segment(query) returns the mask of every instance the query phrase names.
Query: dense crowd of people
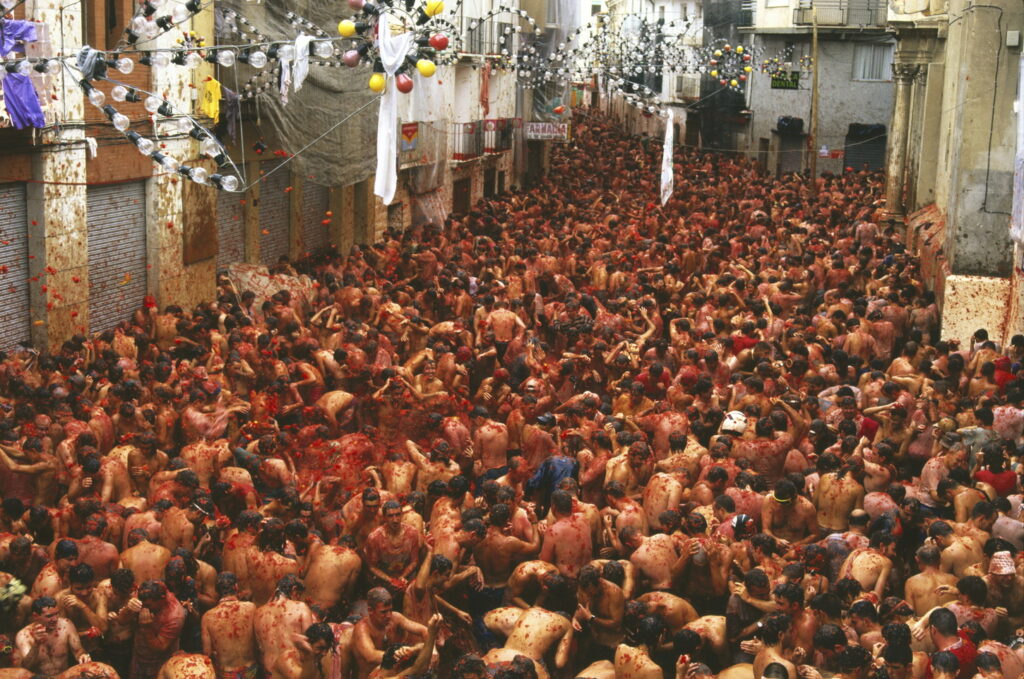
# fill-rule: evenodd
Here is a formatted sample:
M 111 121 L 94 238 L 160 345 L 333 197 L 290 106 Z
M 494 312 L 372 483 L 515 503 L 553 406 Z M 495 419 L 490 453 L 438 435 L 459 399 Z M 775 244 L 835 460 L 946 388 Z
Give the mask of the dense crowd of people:
M 793 174 L 776 179 L 745 158 L 677 150 L 675 195 L 658 205 L 659 144 L 625 136 L 613 119 L 579 115 L 571 143 L 557 149 L 541 185 L 479 201 L 470 214 L 386 235 L 377 243 L 278 266 L 317 281 L 312 304 L 283 291 L 264 301 L 222 279 L 217 300 L 188 311 L 147 301 L 114 331 L 69 340 L 56 352 L 14 351 L 0 363 L 0 677 L 385 679 L 436 674 L 457 679 L 626 679 L 1011 678 L 1024 676 L 1024 546 L 1018 454 L 1024 432 L 1024 336 L 1002 348 L 979 329 L 969 347 L 938 339 L 938 308 L 898 230 L 880 224 L 882 177 L 862 170 L 810 180 Z

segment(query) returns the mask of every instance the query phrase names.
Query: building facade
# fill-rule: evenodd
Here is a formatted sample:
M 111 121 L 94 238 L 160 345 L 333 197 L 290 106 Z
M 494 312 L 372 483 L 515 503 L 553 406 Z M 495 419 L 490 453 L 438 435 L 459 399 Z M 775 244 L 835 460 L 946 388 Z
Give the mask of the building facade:
M 887 166 L 886 208 L 893 224 L 906 223 L 908 243 L 921 254 L 925 281 L 935 290 L 943 312 L 942 336 L 967 344 L 975 330 L 983 328 L 998 342 L 1024 331 L 1021 241 L 1011 239 L 1012 214 L 1020 214 L 1022 196 L 1020 99 L 1021 33 L 1024 28 L 1024 7 L 1006 1 L 980 5 L 957 0 L 903 0 L 894 3 L 888 19 L 898 41 L 894 62 L 896 89 Z
M 151 294 L 161 308 L 174 303 L 187 308 L 215 297 L 217 272 L 236 262 L 273 265 L 282 255 L 294 258 L 319 247 L 333 245 L 345 252 L 354 244 L 375 241 L 387 227 L 406 228 L 415 222 L 441 222 L 450 212 L 468 212 L 477 200 L 501 191 L 543 171 L 544 147 L 530 161 L 521 128 L 530 97 L 518 95 L 514 73 L 495 66 L 509 63 L 497 43 L 508 25 L 526 24 L 506 14 L 473 29 L 470 22 L 497 7 L 497 0 L 466 0 L 456 21 L 464 42 L 458 61 L 437 72 L 441 105 L 428 120 L 404 103 L 400 111 L 399 190 L 387 207 L 373 195 L 373 175 L 342 186 L 327 185 L 274 149 L 281 148 L 252 103 L 242 105 L 243 142 L 227 148 L 252 185 L 238 194 L 189 181 L 153 161 L 112 128 L 106 114 L 88 102 L 70 69 L 57 74 L 33 73 L 32 77 L 46 116 L 45 128 L 17 130 L 0 120 L 0 304 L 0 350 L 27 343 L 37 348 L 53 348 L 74 334 L 103 332 L 125 319 Z M 202 155 L 199 141 L 177 130 L 183 113 L 212 128 L 200 105 L 200 94 L 210 76 L 226 81 L 222 67 L 208 62 L 194 69 L 137 65 L 130 74 L 110 73 L 124 85 L 159 94 L 176 112 L 170 116 L 148 114 L 142 103 L 114 102 L 110 82 L 94 84 L 130 121 L 130 130 L 158 141 L 158 150 L 187 164 L 217 171 L 214 163 Z M 137 7 L 133 0 L 89 0 L 59 9 L 41 0 L 29 0 L 17 8 L 14 18 L 36 21 L 37 39 L 24 47 L 30 58 L 75 54 L 85 43 L 101 50 L 116 48 Z M 182 26 L 214 45 L 214 7 L 209 6 Z M 146 47 L 173 49 L 180 31 L 168 32 Z M 546 0 L 532 0 L 531 14 L 546 11 Z M 518 33 L 505 43 L 517 48 Z
M 802 172 L 810 167 L 811 154 L 815 154 L 818 172 L 841 173 L 845 168 L 883 170 L 888 126 L 894 99 L 892 64 L 895 42 L 886 29 L 886 4 L 881 0 L 856 3 L 845 0 L 756 0 L 751 15 L 752 25 L 741 30 L 752 44 L 761 64 L 768 62 L 769 73 L 757 73 L 750 81 L 747 103 L 749 123 L 745 138 L 736 140 L 771 173 Z M 813 70 L 818 69 L 818 132 L 811 148 Z M 813 25 L 817 23 L 818 57 L 813 61 Z

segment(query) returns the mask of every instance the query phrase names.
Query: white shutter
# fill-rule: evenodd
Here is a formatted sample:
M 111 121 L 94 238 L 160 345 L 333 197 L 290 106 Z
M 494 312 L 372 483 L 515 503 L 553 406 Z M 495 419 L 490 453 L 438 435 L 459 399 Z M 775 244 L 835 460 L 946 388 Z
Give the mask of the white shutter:
M 260 237 L 260 262 L 268 267 L 277 263 L 280 257 L 289 253 L 290 192 L 285 192 L 290 183 L 290 169 L 286 167 L 270 174 L 272 170 L 280 165 L 282 161 L 264 161 L 260 166 L 264 176 L 260 183 L 259 203 Z
M 326 213 L 329 209 L 329 188 L 306 180 L 303 186 L 302 227 L 304 252 L 312 252 L 330 244 L 329 231 L 329 226 L 322 223 L 327 218 Z
M 112 328 L 129 317 L 132 311 L 141 305 L 147 292 L 146 208 L 145 181 L 87 187 L 89 299 L 89 323 L 91 332 L 101 332 Z
M 217 269 L 226 269 L 230 264 L 244 262 L 244 229 L 242 201 L 245 194 L 225 191 L 219 191 L 217 195 L 217 222 L 218 244 Z
M 0 349 L 9 350 L 18 344 L 29 341 L 31 328 L 28 256 L 28 227 L 25 184 L 21 183 L 0 184 L 0 334 Z

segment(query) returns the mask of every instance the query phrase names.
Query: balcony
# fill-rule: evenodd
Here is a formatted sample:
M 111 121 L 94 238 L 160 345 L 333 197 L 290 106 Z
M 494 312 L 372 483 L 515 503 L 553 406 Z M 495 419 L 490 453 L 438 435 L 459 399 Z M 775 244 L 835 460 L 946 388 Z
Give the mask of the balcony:
M 451 129 L 452 149 L 451 160 L 457 162 L 469 161 L 480 157 L 485 153 L 484 138 L 484 125 L 482 120 L 462 123 L 453 123 Z
M 885 27 L 887 18 L 887 4 L 881 0 L 819 0 L 812 2 L 802 0 L 800 6 L 794 9 L 793 21 L 795 25 L 812 25 L 815 20 L 815 9 L 818 27 Z
M 675 76 L 675 86 L 672 95 L 672 100 L 681 102 L 686 101 L 694 101 L 700 99 L 700 74 L 692 73 L 694 74 L 683 74 Z
M 447 151 L 445 135 L 436 127 L 440 123 L 422 122 L 408 122 L 399 124 L 399 169 L 405 169 L 435 163 L 444 157 Z
M 515 119 L 503 119 L 486 119 L 483 121 L 484 133 L 484 153 L 498 153 L 510 150 L 512 149 L 514 126 Z

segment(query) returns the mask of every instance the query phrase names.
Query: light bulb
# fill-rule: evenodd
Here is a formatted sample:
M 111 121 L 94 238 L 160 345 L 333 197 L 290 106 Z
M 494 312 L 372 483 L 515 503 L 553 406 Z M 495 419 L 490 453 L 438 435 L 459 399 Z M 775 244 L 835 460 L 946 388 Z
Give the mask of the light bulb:
M 32 70 L 32 65 L 28 60 L 23 60 L 17 63 L 16 72 L 21 75 L 26 76 L 30 75 Z
M 157 97 L 153 96 L 148 96 L 144 102 L 144 109 L 151 114 L 155 114 L 164 102 Z
M 289 61 L 295 58 L 295 49 L 293 44 L 283 44 L 278 47 L 277 56 L 279 60 Z
M 112 124 L 115 129 L 121 132 L 127 130 L 130 125 L 130 121 L 128 117 L 122 113 L 118 112 L 111 117 Z
M 172 172 L 176 172 L 180 166 L 180 162 L 176 159 L 170 156 L 164 156 L 160 163 L 167 169 Z
M 197 183 L 202 184 L 206 184 L 209 174 L 207 170 L 201 167 L 195 167 L 191 169 L 190 178 Z
M 250 53 L 248 59 L 248 64 L 254 68 L 263 68 L 267 63 L 267 54 L 260 50 L 257 50 Z
M 231 67 L 235 64 L 236 58 L 235 52 L 229 49 L 218 50 L 216 57 L 218 64 L 224 67 Z
M 167 52 L 161 51 L 153 53 L 150 59 L 152 68 L 166 68 L 170 63 L 170 56 Z
M 155 143 L 151 139 L 144 137 L 140 137 L 136 143 L 137 148 L 142 155 L 147 156 L 151 155 L 155 149 Z
M 111 98 L 115 101 L 119 102 L 123 102 L 127 100 L 128 90 L 124 86 L 118 85 L 111 89 Z
M 160 28 L 155 22 L 151 21 L 147 21 L 144 27 L 142 35 L 146 40 L 151 40 L 157 37 L 160 33 Z
M 185 65 L 187 68 L 194 69 L 198 68 L 203 62 L 202 57 L 196 52 L 189 52 L 185 57 Z
M 105 100 L 105 95 L 101 90 L 93 88 L 89 91 L 88 95 L 88 99 L 91 104 L 97 107 L 102 106 Z
M 116 69 L 121 73 L 126 75 L 132 73 L 135 65 L 134 61 L 127 57 L 122 57 L 116 60 L 115 65 Z
M 213 158 L 220 154 L 221 150 L 220 145 L 212 138 L 208 137 L 202 141 L 200 145 L 200 150 L 202 154 Z
M 178 4 L 173 7 L 171 13 L 172 21 L 176 24 L 182 23 L 188 20 L 192 15 L 192 14 L 185 5 Z
M 12 9 L 16 5 L 18 0 L 0 0 L 0 6 L 8 10 Z
M 138 15 L 133 18 L 130 25 L 130 30 L 138 35 L 146 35 L 148 29 L 148 25 L 152 23 L 143 15 Z
M 334 53 L 334 47 L 332 42 L 327 40 L 313 42 L 313 53 L 316 57 L 324 59 L 332 57 Z
M 222 190 L 230 192 L 234 192 L 238 190 L 239 186 L 239 182 L 238 178 L 232 175 L 222 176 L 220 180 L 219 185 Z
M 61 70 L 61 60 L 53 59 L 46 62 L 46 74 L 53 76 L 59 74 Z

